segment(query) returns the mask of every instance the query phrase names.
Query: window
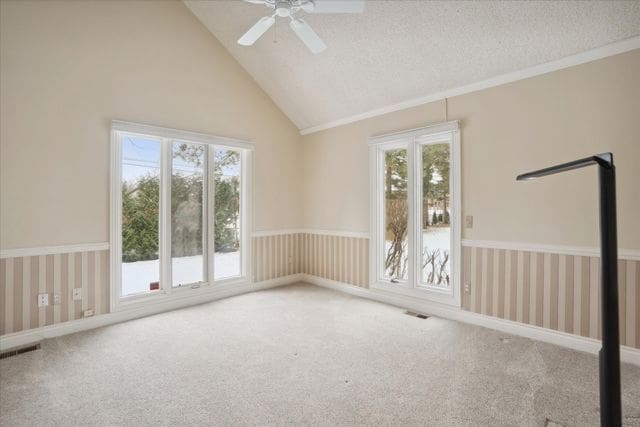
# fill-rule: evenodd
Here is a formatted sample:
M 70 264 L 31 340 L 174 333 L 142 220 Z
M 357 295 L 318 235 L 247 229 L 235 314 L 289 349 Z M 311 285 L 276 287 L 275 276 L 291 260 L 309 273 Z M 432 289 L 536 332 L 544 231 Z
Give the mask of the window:
M 240 275 L 240 229 L 239 225 L 240 213 L 240 188 L 241 176 L 240 171 L 241 161 L 239 152 L 227 149 L 216 148 L 214 158 L 215 196 L 215 204 L 217 208 L 215 213 L 216 223 L 215 233 L 214 271 L 215 279 L 220 279 Z
M 249 252 L 248 223 L 250 168 L 252 144 L 230 139 L 124 122 L 112 122 L 112 308 L 116 309 L 136 303 L 164 300 L 187 290 L 202 292 L 215 285 L 231 284 L 248 281 Z
M 121 195 L 122 229 L 121 239 L 122 253 L 122 295 L 127 296 L 149 291 L 152 284 L 159 283 L 160 277 L 159 239 L 161 140 L 142 136 L 124 135 L 121 141 L 122 153 Z
M 385 242 L 383 250 L 384 262 L 384 278 L 393 282 L 408 280 L 408 208 L 407 187 L 408 183 L 407 164 L 407 148 L 395 148 L 384 151 L 384 216 Z
M 420 143 L 420 177 L 422 189 L 419 202 L 420 220 L 419 232 L 421 257 L 420 270 L 420 285 L 448 288 L 451 286 L 451 200 L 450 186 L 451 164 L 451 142 Z
M 204 282 L 206 275 L 204 253 L 206 246 L 206 230 L 203 220 L 206 216 L 205 205 L 207 198 L 204 192 L 206 188 L 204 184 L 204 167 L 206 163 L 207 145 L 182 142 L 172 142 L 171 147 L 171 216 L 171 268 L 172 286 L 175 287 Z
M 459 159 L 459 132 L 457 122 L 448 123 L 370 139 L 371 163 L 371 205 L 373 232 L 371 243 L 371 269 L 372 287 L 455 305 L 460 305 L 459 282 L 458 278 L 459 264 L 460 231 L 459 210 L 460 182 L 458 169 Z

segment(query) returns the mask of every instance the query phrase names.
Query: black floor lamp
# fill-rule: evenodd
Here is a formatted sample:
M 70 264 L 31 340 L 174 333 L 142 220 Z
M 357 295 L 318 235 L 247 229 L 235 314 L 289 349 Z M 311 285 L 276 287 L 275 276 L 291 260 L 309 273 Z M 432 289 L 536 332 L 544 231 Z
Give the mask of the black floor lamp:
M 531 172 L 517 176 L 518 181 L 529 180 L 548 175 L 554 174 L 597 164 L 599 168 L 599 196 L 601 255 L 601 282 L 602 346 L 599 357 L 600 403 L 601 426 L 621 426 L 621 400 L 618 301 L 616 201 L 615 188 L 615 169 L 612 153 L 604 153 Z

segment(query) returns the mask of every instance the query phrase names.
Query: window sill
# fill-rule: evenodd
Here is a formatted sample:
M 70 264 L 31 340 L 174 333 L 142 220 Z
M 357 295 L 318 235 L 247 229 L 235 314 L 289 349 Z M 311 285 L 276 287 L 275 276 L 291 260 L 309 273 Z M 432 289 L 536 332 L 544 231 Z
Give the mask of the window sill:
M 234 293 L 241 289 L 248 291 L 251 290 L 251 281 L 245 277 L 236 277 L 238 278 L 224 279 L 211 285 L 207 283 L 201 283 L 199 288 L 192 288 L 188 286 L 173 289 L 169 291 L 160 290 L 156 292 L 142 295 L 137 295 L 133 297 L 121 298 L 115 306 L 111 308 L 110 312 L 119 312 L 139 309 L 145 307 L 156 307 L 168 306 L 170 310 L 173 305 L 180 306 L 187 304 L 199 302 L 204 302 L 217 296 Z
M 434 288 L 423 286 L 415 287 L 409 282 L 403 282 L 395 283 L 380 281 L 371 282 L 371 288 L 402 295 L 414 298 L 432 301 L 456 307 L 460 307 L 460 303 L 457 301 L 453 292 L 453 286 L 449 290 L 438 288 Z

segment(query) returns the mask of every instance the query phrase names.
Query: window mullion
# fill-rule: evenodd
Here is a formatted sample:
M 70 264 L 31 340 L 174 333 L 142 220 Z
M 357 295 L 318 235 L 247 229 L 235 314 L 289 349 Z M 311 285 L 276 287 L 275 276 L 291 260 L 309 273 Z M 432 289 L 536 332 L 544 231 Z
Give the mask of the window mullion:
M 172 141 L 163 137 L 161 141 L 161 160 L 160 183 L 160 216 L 159 220 L 160 224 L 159 230 L 160 250 L 160 281 L 161 289 L 166 293 L 171 292 L 172 286 L 171 259 L 171 192 L 172 152 L 171 147 Z
M 414 242 L 412 246 L 413 253 L 409 256 L 414 260 L 413 287 L 416 288 L 420 286 L 420 282 L 422 262 L 422 211 L 423 207 L 422 198 L 422 158 L 421 145 L 415 137 L 412 141 L 411 150 L 414 156 L 414 160 L 412 164 L 414 168 L 414 172 L 412 175 L 414 181 L 411 185 L 411 192 L 413 196 L 414 203 L 414 207 L 412 211 L 414 216 L 410 228 L 410 233 L 414 238 Z
M 249 264 L 251 249 L 251 238 L 249 234 L 250 227 L 249 226 L 249 202 L 251 195 L 249 191 L 249 180 L 252 178 L 249 173 L 251 162 L 251 153 L 248 151 L 241 152 L 240 175 L 240 251 L 240 275 L 244 277 L 250 277 L 251 271 Z
M 111 166 L 112 170 L 111 189 L 111 224 L 112 228 L 110 237 L 112 248 L 111 246 L 110 260 L 111 264 L 110 279 L 111 294 L 110 303 L 110 310 L 112 313 L 122 297 L 122 249 L 123 245 L 122 230 L 122 205 L 123 201 L 122 192 L 122 134 L 112 130 L 112 137 Z
M 207 280 L 209 284 L 213 284 L 215 279 L 214 261 L 215 251 L 215 174 L 215 145 L 207 145 L 207 163 L 206 172 L 207 200 L 204 204 L 208 208 L 206 209 L 207 215 L 206 219 L 207 227 L 207 231 L 206 235 L 207 241 L 207 249 L 206 253 L 207 261 Z
M 416 205 L 415 182 L 415 175 L 416 171 L 415 162 L 415 140 L 413 137 L 407 144 L 407 194 L 408 216 L 407 256 L 408 262 L 408 287 L 415 287 L 416 267 L 415 247 L 416 241 L 415 216 Z
M 202 253 L 203 257 L 202 268 L 203 270 L 202 281 L 206 283 L 210 283 L 209 276 L 209 267 L 208 256 L 209 250 L 208 239 L 209 241 L 208 232 L 209 228 L 208 219 L 208 214 L 209 210 L 208 205 L 209 196 L 208 198 L 209 184 L 208 178 L 209 176 L 208 168 L 209 162 L 209 145 L 205 143 L 204 147 L 205 153 L 204 157 L 202 189 L 203 194 L 202 211 L 202 233 L 201 237 L 202 241 Z
M 377 177 L 377 188 L 376 195 L 377 199 L 378 215 L 379 220 L 378 223 L 378 245 L 376 249 L 376 253 L 379 258 L 377 263 L 378 273 L 378 278 L 382 280 L 384 279 L 385 265 L 384 267 L 385 257 L 385 200 L 384 193 L 385 189 L 384 184 L 384 169 L 385 165 L 384 160 L 384 149 L 379 149 L 377 156 L 377 166 L 378 170 Z

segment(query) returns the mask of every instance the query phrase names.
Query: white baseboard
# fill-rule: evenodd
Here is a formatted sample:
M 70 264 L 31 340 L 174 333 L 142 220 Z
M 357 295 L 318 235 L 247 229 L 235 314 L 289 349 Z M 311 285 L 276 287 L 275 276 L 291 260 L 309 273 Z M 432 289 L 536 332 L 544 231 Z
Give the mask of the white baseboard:
M 395 294 L 379 290 L 363 288 L 306 274 L 295 274 L 279 278 L 251 284 L 237 285 L 216 289 L 208 294 L 160 304 L 106 314 L 9 334 L 0 337 L 0 352 L 47 339 L 143 317 L 247 293 L 303 281 L 312 284 L 422 313 L 484 327 L 597 355 L 601 345 L 600 341 L 594 339 L 474 313 L 451 306 Z M 621 361 L 640 366 L 640 349 L 621 346 Z
M 0 337 L 0 351 L 5 351 L 14 348 L 32 344 L 47 339 L 96 328 L 186 307 L 247 293 L 266 289 L 302 281 L 301 273 L 260 282 L 238 285 L 232 285 L 216 288 L 205 294 L 200 294 L 175 301 L 169 301 L 149 306 L 139 307 L 95 316 L 9 334 Z
M 379 290 L 363 288 L 310 275 L 304 273 L 301 278 L 305 282 L 396 306 L 417 312 L 484 327 L 564 347 L 597 355 L 601 347 L 601 341 L 594 339 L 575 335 L 553 330 L 488 316 L 471 312 L 455 307 L 400 295 Z M 621 361 L 635 365 L 640 366 L 640 349 L 633 348 L 621 345 L 620 353 Z

